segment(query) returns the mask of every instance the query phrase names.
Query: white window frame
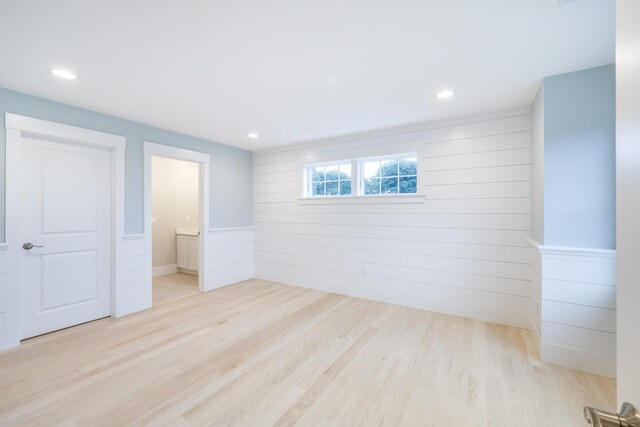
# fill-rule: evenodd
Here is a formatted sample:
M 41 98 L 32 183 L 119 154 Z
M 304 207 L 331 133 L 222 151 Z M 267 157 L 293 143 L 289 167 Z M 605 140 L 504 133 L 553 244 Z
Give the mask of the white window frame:
M 421 184 L 419 164 L 419 152 L 410 152 L 408 153 L 396 154 L 392 155 L 368 157 L 364 158 L 359 158 L 357 161 L 357 167 L 359 174 L 357 191 L 357 195 L 363 197 L 379 197 L 383 196 L 390 197 L 394 197 L 420 194 L 420 184 Z M 416 157 L 416 193 L 400 193 L 398 188 L 398 193 L 387 193 L 365 194 L 365 190 L 364 185 L 365 181 L 364 170 L 364 163 L 374 161 L 389 161 L 407 159 L 405 158 Z
M 307 205 L 328 204 L 385 204 L 389 203 L 398 204 L 407 204 L 424 203 L 426 199 L 423 184 L 424 180 L 423 171 L 424 151 L 410 151 L 399 154 L 394 152 L 386 155 L 356 157 L 349 159 L 320 161 L 305 163 L 312 159 L 304 158 L 299 159 L 301 190 L 301 194 L 299 198 L 299 204 Z M 362 162 L 374 160 L 400 159 L 414 156 L 417 160 L 417 193 L 375 194 L 365 195 L 361 177 L 362 173 Z M 351 162 L 351 185 L 352 191 L 351 195 L 312 196 L 312 180 L 310 176 L 311 168 L 319 166 L 338 165 Z
M 354 190 L 357 191 L 356 187 L 357 179 L 354 179 L 355 172 L 357 168 L 357 162 L 353 160 L 339 160 L 337 161 L 323 162 L 304 165 L 303 175 L 304 181 L 303 186 L 304 184 L 303 198 L 313 199 L 326 198 L 346 198 L 354 196 Z M 336 166 L 344 165 L 345 164 L 351 164 L 351 194 L 347 195 L 329 195 L 313 196 L 313 191 L 312 169 L 317 167 Z

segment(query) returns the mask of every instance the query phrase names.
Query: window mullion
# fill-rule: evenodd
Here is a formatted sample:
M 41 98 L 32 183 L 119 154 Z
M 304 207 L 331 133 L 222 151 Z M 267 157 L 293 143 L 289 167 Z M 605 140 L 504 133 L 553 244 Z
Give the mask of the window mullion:
M 351 196 L 357 195 L 361 195 L 362 193 L 360 186 L 360 162 L 357 160 L 351 160 Z

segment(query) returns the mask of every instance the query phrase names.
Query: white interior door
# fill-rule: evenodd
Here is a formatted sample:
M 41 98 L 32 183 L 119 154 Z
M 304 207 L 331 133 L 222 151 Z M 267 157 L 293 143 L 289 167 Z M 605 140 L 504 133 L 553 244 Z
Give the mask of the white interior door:
M 19 262 L 21 298 L 21 338 L 26 338 L 110 315 L 111 253 L 111 151 L 51 140 L 22 137 L 22 170 L 20 198 L 20 229 L 21 243 L 37 245 L 30 249 L 20 248 Z

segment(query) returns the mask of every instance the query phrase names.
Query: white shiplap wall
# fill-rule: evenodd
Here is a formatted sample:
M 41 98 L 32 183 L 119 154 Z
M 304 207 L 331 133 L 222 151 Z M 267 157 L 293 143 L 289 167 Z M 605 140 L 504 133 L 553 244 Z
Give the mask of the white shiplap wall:
M 8 290 L 7 275 L 7 244 L 0 244 L 0 350 L 13 346 L 14 338 L 8 336 L 7 325 L 8 321 L 7 316 Z
M 504 113 L 437 123 L 426 126 L 310 143 L 254 152 L 254 195 L 255 277 L 306 287 L 422 308 L 462 316 L 530 328 L 530 254 L 526 241 L 531 232 L 531 118 L 529 109 Z M 301 167 L 306 163 L 401 153 L 415 150 L 420 156 L 421 189 L 426 196 L 426 200 L 406 199 L 397 204 L 388 200 L 301 201 Z
M 125 235 L 122 239 L 122 248 L 119 252 L 121 258 L 118 264 L 116 281 L 115 310 L 112 310 L 115 316 L 119 317 L 140 311 L 151 307 L 151 284 L 149 280 L 151 276 L 150 271 L 146 271 L 146 266 L 151 264 L 147 261 L 148 255 L 145 249 L 147 246 L 146 241 L 149 237 L 142 234 L 135 235 Z
M 616 259 L 615 251 L 579 248 L 567 248 L 540 246 L 536 241 L 530 241 L 533 253 L 532 267 L 536 270 L 532 280 L 532 298 L 537 304 L 537 311 L 532 312 L 542 361 L 561 365 L 610 377 L 616 376 L 616 277 L 615 273 Z
M 221 228 L 209 230 L 207 263 L 209 268 L 207 278 L 206 291 L 250 279 L 254 277 L 253 264 L 253 227 L 235 227 L 233 228 Z

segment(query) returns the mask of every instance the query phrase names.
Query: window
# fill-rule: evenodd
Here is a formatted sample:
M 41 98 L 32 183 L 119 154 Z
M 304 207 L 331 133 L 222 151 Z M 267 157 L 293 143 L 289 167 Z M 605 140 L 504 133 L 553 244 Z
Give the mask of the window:
M 407 155 L 405 156 L 398 156 L 375 159 L 366 159 L 360 161 L 360 168 L 363 172 L 361 182 L 361 193 L 365 195 L 388 194 L 404 194 L 417 193 L 417 159 L 415 155 Z
M 323 196 L 343 196 L 352 194 L 351 181 L 352 176 L 351 171 L 351 162 L 341 163 L 311 166 L 307 168 L 308 174 L 307 179 L 310 186 L 307 191 L 307 195 L 312 197 Z
M 418 195 L 417 153 L 405 154 L 372 158 L 365 158 L 307 165 L 304 166 L 304 189 L 303 198 L 355 196 L 398 195 Z

